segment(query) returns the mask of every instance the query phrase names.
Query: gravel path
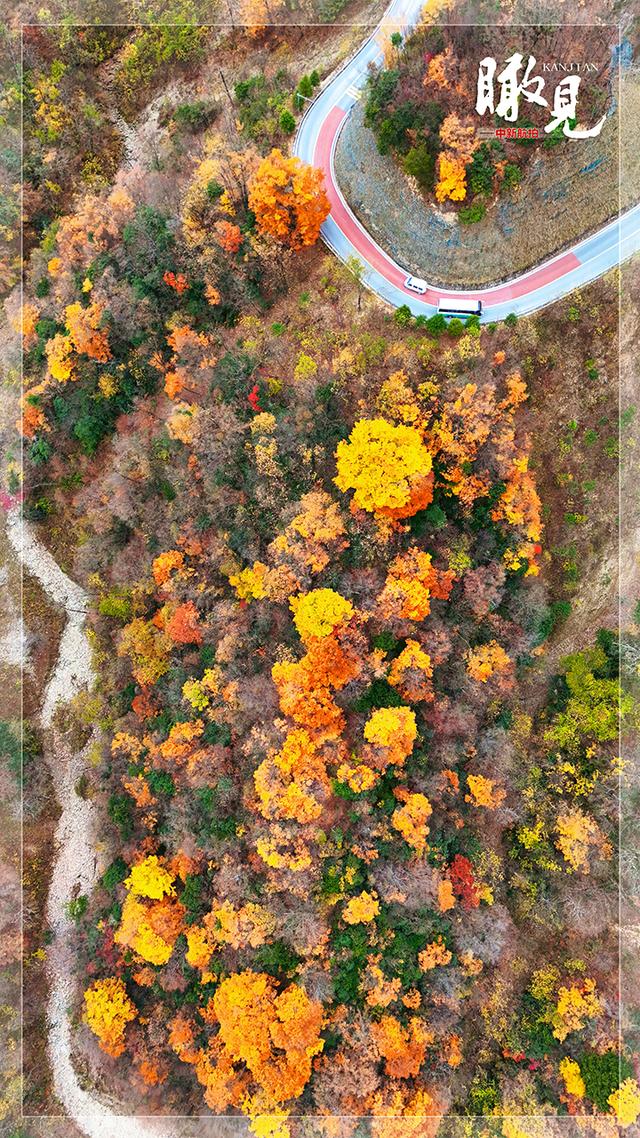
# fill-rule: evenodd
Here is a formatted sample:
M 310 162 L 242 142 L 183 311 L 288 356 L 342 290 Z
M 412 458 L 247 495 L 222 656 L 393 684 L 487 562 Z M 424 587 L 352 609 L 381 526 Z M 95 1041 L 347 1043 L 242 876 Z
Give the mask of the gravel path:
M 53 747 L 52 720 L 56 705 L 67 701 L 93 681 L 91 651 L 84 627 L 88 598 L 83 589 L 66 576 L 20 515 L 19 507 L 14 507 L 7 515 L 7 537 L 24 571 L 34 576 L 54 603 L 65 607 L 67 622 L 61 639 L 58 658 L 46 688 L 40 717 L 48 744 L 45 751 L 61 813 L 55 836 L 56 854 L 53 864 L 47 904 L 47 919 L 54 936 L 47 953 L 49 996 L 47 1011 L 48 1030 L 48 1052 L 55 1094 L 68 1115 L 88 1138 L 172 1138 L 188 1134 L 179 1122 L 165 1119 L 138 1119 L 119 1116 L 116 1107 L 107 1105 L 82 1088 L 72 1062 L 72 1036 L 69 1012 L 76 1000 L 73 956 L 67 939 L 71 926 L 64 907 L 75 891 L 88 894 L 95 885 L 99 870 L 95 848 L 97 812 L 91 801 L 81 798 L 75 791 L 75 784 L 85 769 L 85 749 L 66 760 Z
M 406 269 L 442 287 L 476 287 L 501 282 L 536 265 L 596 229 L 615 214 L 618 208 L 618 161 L 615 123 L 610 119 L 600 137 L 575 143 L 573 149 L 563 146 L 529 164 L 526 193 L 507 194 L 491 204 L 482 222 L 461 227 L 454 211 L 426 203 L 411 179 L 405 175 L 391 156 L 380 156 L 373 132 L 364 125 L 362 101 L 354 106 L 339 136 L 335 158 L 336 179 L 350 207 L 374 239 Z

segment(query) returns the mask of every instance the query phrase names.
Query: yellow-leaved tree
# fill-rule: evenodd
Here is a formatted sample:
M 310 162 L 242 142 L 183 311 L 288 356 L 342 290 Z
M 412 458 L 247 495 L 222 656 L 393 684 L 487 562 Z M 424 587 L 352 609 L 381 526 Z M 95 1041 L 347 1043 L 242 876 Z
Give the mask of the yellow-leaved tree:
M 100 1041 L 100 1048 L 115 1059 L 125 1051 L 125 1031 L 127 1024 L 136 1018 L 137 1013 L 134 1005 L 127 993 L 124 982 L 121 978 L 111 977 L 96 981 L 84 992 L 85 1013 L 84 1017 L 85 1021 Z
M 452 152 L 443 152 L 439 160 L 439 178 L 435 188 L 435 196 L 440 203 L 448 199 L 455 201 L 463 201 L 466 195 L 466 171 L 464 161 Z
M 432 457 L 423 440 L 421 432 L 413 426 L 394 425 L 381 418 L 368 420 L 362 419 L 355 424 L 348 439 L 340 442 L 336 451 L 337 467 L 336 485 L 343 491 L 354 490 L 353 506 L 391 518 L 409 517 L 430 504 L 433 494 Z

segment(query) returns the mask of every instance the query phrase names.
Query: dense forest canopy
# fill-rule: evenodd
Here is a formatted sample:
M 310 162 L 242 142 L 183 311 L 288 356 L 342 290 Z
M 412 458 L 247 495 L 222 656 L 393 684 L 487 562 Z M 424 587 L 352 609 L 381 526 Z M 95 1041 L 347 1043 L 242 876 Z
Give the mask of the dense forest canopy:
M 582 535 L 596 487 L 577 464 L 579 438 L 612 484 L 618 455 L 611 425 L 620 415 L 605 361 L 616 353 L 616 308 L 609 283 L 535 318 L 492 324 L 388 310 L 363 292 L 362 265 L 337 262 L 318 242 L 330 206 L 321 173 L 290 155 L 290 136 L 332 61 L 323 17 L 301 42 L 290 27 L 270 28 L 270 5 L 253 1 L 244 28 L 28 28 L 25 33 L 25 304 L 7 303 L 23 339 L 23 465 L 9 461 L 6 493 L 86 593 L 96 684 L 58 709 L 51 735 L 56 755 L 83 754 L 78 794 L 98 806 L 98 885 L 67 903 L 75 962 L 74 1044 L 89 1078 L 140 1113 L 247 1115 L 258 1138 L 304 1134 L 305 1116 L 339 1117 L 344 1133 L 435 1135 L 446 1116 L 481 1117 L 505 1138 L 530 1138 L 515 1120 L 540 1115 L 630 1127 L 640 1114 L 635 1054 L 619 1040 L 617 899 L 620 736 L 637 725 L 637 705 L 620 682 L 618 633 L 593 625 L 553 651 L 576 612 Z M 430 195 L 478 209 L 486 196 L 518 184 L 535 149 L 480 143 L 459 109 L 485 50 L 506 58 L 511 33 L 423 27 L 407 40 L 390 40 L 383 68 L 369 77 L 365 115 L 379 142 Z M 572 47 L 603 62 L 597 81 L 583 83 L 586 120 L 608 108 L 609 33 L 585 27 Z M 545 402 L 568 389 L 576 416 L 540 439 Z M 529 48 L 542 55 L 566 50 L 566 29 L 532 29 Z

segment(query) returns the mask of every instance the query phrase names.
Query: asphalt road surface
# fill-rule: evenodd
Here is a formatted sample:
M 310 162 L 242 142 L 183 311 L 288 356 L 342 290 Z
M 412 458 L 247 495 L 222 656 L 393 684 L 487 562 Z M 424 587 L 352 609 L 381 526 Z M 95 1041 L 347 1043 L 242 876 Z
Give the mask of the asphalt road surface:
M 498 321 L 513 313 L 524 315 L 542 308 L 601 276 L 640 249 L 640 205 L 636 206 L 570 248 L 526 272 L 500 284 L 477 290 L 448 290 L 432 285 L 420 296 L 404 287 L 408 271 L 381 248 L 355 216 L 340 191 L 334 171 L 334 154 L 339 133 L 366 80 L 368 65 L 382 62 L 382 45 L 390 33 L 397 30 L 406 34 L 417 20 L 425 0 L 393 0 L 375 31 L 343 68 L 332 77 L 310 104 L 299 126 L 293 146 L 294 154 L 323 171 L 331 212 L 320 230 L 324 241 L 342 261 L 355 256 L 364 267 L 362 282 L 382 299 L 395 307 L 407 304 L 414 315 L 434 315 L 440 299 L 451 298 L 481 300 L 483 321 Z

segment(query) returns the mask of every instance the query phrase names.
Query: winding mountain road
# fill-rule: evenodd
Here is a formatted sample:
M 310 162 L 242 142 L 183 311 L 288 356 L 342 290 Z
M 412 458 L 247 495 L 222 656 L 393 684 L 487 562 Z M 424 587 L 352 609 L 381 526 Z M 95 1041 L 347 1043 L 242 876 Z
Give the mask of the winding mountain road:
M 293 147 L 294 154 L 323 171 L 332 211 L 320 230 L 324 241 L 342 261 L 355 256 L 364 266 L 362 282 L 382 299 L 395 307 L 406 304 L 415 315 L 433 315 L 441 298 L 479 299 L 483 306 L 482 321 L 502 320 L 510 313 L 525 315 L 544 307 L 601 276 L 640 249 L 640 203 L 567 250 L 550 258 L 535 268 L 497 285 L 475 290 L 448 290 L 433 284 L 421 297 L 410 291 L 404 285 L 408 272 L 381 248 L 355 216 L 341 192 L 335 175 L 334 156 L 339 134 L 366 81 L 369 66 L 383 60 L 383 45 L 391 32 L 400 31 L 405 34 L 414 26 L 424 6 L 424 0 L 393 0 L 376 29 L 359 50 L 328 82 L 309 106 L 300 123 Z

